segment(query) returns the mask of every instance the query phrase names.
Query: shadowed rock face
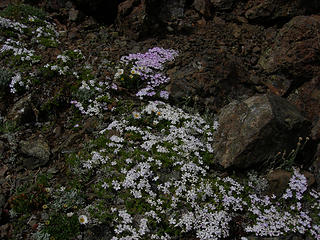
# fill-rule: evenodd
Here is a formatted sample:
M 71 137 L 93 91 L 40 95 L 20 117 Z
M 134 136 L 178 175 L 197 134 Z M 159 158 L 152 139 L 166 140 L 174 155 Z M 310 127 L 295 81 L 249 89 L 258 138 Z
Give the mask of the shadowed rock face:
M 183 17 L 184 15 L 185 0 L 161 0 L 163 1 L 155 0 L 146 0 L 146 9 L 148 14 L 150 18 L 155 19 L 153 20 L 157 22 L 160 21 L 164 22 L 171 21 L 180 17 Z
M 259 61 L 259 64 L 263 71 L 270 75 L 269 84 L 278 89 L 279 92 L 284 94 L 293 89 L 293 87 L 301 85 L 306 81 L 310 80 L 314 77 L 319 75 L 319 35 L 318 30 L 320 26 L 320 16 L 313 15 L 315 16 L 299 16 L 294 18 L 280 29 L 273 45 L 263 53 Z
M 81 10 L 87 14 L 92 16 L 97 19 L 97 20 L 107 24 L 112 24 L 115 20 L 117 15 L 117 11 L 119 2 L 118 0 L 107 0 L 109 1 L 101 0 L 73 0 L 73 1 L 78 7 Z
M 213 145 L 215 152 L 215 159 L 219 164 L 225 168 L 239 168 L 243 169 L 258 165 L 267 164 L 269 159 L 275 156 L 278 152 L 286 150 L 291 151 L 298 141 L 298 136 L 307 136 L 310 126 L 310 122 L 305 119 L 294 106 L 284 99 L 277 96 L 264 95 L 252 97 L 242 102 L 238 101 L 234 101 L 221 110 L 219 117 L 219 128 L 214 137 L 215 141 Z

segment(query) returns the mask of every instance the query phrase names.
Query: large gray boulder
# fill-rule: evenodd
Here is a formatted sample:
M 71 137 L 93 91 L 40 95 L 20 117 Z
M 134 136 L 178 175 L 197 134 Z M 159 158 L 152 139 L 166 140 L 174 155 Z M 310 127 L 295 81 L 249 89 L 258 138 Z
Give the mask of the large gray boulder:
M 288 152 L 295 148 L 299 137 L 303 137 L 308 135 L 310 127 L 310 122 L 304 118 L 296 108 L 286 100 L 280 97 L 272 95 L 262 95 L 251 97 L 244 101 L 234 101 L 222 109 L 218 117 L 220 126 L 214 137 L 215 141 L 213 145 L 215 152 L 215 161 L 224 168 L 237 168 L 244 169 L 257 166 L 265 166 L 279 152 L 287 151 Z

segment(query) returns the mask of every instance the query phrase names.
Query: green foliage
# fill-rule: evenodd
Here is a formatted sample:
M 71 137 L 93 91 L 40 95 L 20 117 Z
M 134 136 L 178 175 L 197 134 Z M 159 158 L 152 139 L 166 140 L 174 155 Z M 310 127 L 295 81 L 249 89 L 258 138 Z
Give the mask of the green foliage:
M 27 4 L 10 4 L 8 7 L 1 12 L 0 11 L 0 16 L 6 18 L 22 19 L 26 19 L 30 16 L 35 16 L 39 18 L 40 19 L 44 20 L 47 14 L 41 9 L 37 8 L 34 7 Z
M 49 239 L 57 239 L 55 240 L 66 239 L 64 240 L 73 239 L 80 231 L 80 224 L 79 224 L 77 215 L 73 215 L 70 217 L 63 213 L 56 213 L 52 215 L 51 215 L 49 221 L 45 222 L 44 229 L 43 227 L 43 232 L 50 234 L 51 238 Z
M 40 44 L 48 48 L 53 47 L 51 48 L 58 47 L 59 43 L 56 40 L 44 37 L 41 37 L 38 39 Z
M 42 186 L 49 186 L 49 182 L 53 177 L 53 175 L 49 173 L 45 173 L 43 174 L 39 174 L 37 177 L 37 183 Z

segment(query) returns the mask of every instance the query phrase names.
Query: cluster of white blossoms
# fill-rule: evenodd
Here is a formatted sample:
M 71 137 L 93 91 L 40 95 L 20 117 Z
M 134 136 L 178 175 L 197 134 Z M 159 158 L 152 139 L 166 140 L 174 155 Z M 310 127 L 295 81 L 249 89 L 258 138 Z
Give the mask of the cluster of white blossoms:
M 85 101 L 75 100 L 70 101 L 83 115 L 96 116 L 100 116 L 104 112 L 109 110 L 113 111 L 113 108 L 109 109 L 108 104 L 105 100 L 111 99 L 111 95 L 110 95 L 109 91 L 116 88 L 115 84 L 111 84 L 107 81 L 98 81 L 93 79 L 86 81 L 82 81 L 79 90 L 80 94 L 90 96 Z
M 32 41 L 37 43 L 41 43 L 41 39 L 45 39 L 50 40 L 53 42 L 59 43 L 58 36 L 59 38 L 59 33 L 56 31 L 55 26 L 54 24 L 47 21 L 43 21 L 44 25 L 42 26 L 40 26 L 33 30 L 32 32 L 34 36 L 32 40 Z M 36 17 L 32 17 L 35 18 L 36 20 Z
M 22 87 L 26 89 L 29 89 L 31 82 L 30 84 L 30 80 L 28 80 L 25 82 L 23 81 L 20 73 L 16 73 L 11 79 L 11 81 L 9 85 L 10 91 L 10 92 L 14 94 L 15 93 L 17 93 L 17 89 Z
M 55 29 L 55 25 L 44 20 L 41 20 L 35 16 L 29 16 L 26 25 L 6 18 L 0 17 L 0 27 L 4 32 L 8 32 L 11 37 L 0 40 L 3 44 L 0 48 L 0 54 L 3 53 L 3 56 L 6 57 L 15 64 L 12 68 L 13 72 L 18 72 L 12 77 L 10 85 L 9 85 L 11 93 L 18 93 L 18 90 L 26 89 L 28 90 L 32 80 L 37 74 L 34 70 L 34 64 L 40 62 L 40 56 L 36 56 L 36 51 L 29 48 L 34 48 L 34 43 L 43 43 L 48 40 L 57 42 L 58 33 Z M 66 66 L 62 69 L 57 69 L 61 75 L 68 70 Z M 24 68 L 23 71 L 19 70 L 22 64 Z M 30 36 L 31 40 L 27 38 L 24 35 Z M 56 66 L 51 66 L 51 68 L 59 68 Z M 28 39 L 26 42 L 25 39 Z
M 110 197 L 111 192 L 115 196 L 116 202 L 105 201 L 112 207 L 113 220 L 115 225 L 113 240 L 138 239 L 144 238 L 153 239 L 171 239 L 176 237 L 173 233 L 177 231 L 181 233 L 194 232 L 199 239 L 204 240 L 222 239 L 230 235 L 230 224 L 234 216 L 241 215 L 255 219 L 254 224 L 245 226 L 245 230 L 248 234 L 253 233 L 259 236 L 276 236 L 283 235 L 289 232 L 308 233 L 315 237 L 319 237 L 319 228 L 307 211 L 303 209 L 302 196 L 306 191 L 306 182 L 304 176 L 295 170 L 288 188 L 292 193 L 292 198 L 281 198 L 285 201 L 294 200 L 299 202 L 287 204 L 284 210 L 278 207 L 281 200 L 261 194 L 266 186 L 265 180 L 250 173 L 248 188 L 230 177 L 220 178 L 210 176 L 208 163 L 215 152 L 211 147 L 213 133 L 219 124 L 214 122 L 208 123 L 198 115 L 193 115 L 159 101 L 149 102 L 141 111 L 135 111 L 129 115 L 125 115 L 122 119 L 113 121 L 106 129 L 99 131 L 101 135 L 106 137 L 106 147 L 99 151 L 94 151 L 89 159 L 83 161 L 83 170 L 88 171 L 98 171 L 100 176 L 96 182 L 97 186 Z M 159 226 L 166 227 L 172 231 L 160 231 Z M 319 197 L 315 191 L 313 193 L 314 198 Z M 142 204 L 141 210 L 135 205 Z M 314 210 L 320 205 L 314 205 Z
M 24 43 L 23 45 L 21 42 L 10 39 L 7 39 L 4 44 L 0 50 L 1 54 L 3 52 L 12 51 L 14 56 L 19 56 L 21 61 L 30 61 L 31 63 L 35 63 L 39 61 L 39 60 L 34 58 L 34 55 L 35 51 L 33 50 L 29 50 L 24 47 Z
M 308 232 L 318 240 L 320 236 L 319 225 L 314 224 L 309 211 L 304 209 L 301 200 L 307 189 L 307 182 L 305 176 L 296 169 L 294 169 L 294 172 L 290 180 L 289 185 L 282 197 L 278 200 L 273 194 L 271 197 L 267 196 L 260 197 L 255 194 L 249 195 L 250 199 L 250 206 L 248 209 L 256 218 L 256 223 L 251 226 L 247 226 L 245 230 L 248 232 L 252 232 L 259 236 L 279 236 L 289 232 L 304 234 Z M 316 208 L 319 206 L 319 199 L 317 199 L 317 194 L 313 194 L 314 190 L 310 193 L 310 197 L 314 197 L 316 201 L 315 205 L 311 206 L 311 210 L 318 212 L 317 217 L 319 220 L 319 212 L 320 208 Z M 287 200 L 293 200 L 290 202 L 284 202 Z
M 46 68 L 52 71 L 57 72 L 58 72 L 59 75 L 66 75 L 69 71 L 69 67 L 67 66 L 62 66 L 62 67 L 56 64 L 46 64 L 45 63 L 44 68 Z
M 0 17 L 0 25 L 3 29 L 4 28 L 12 29 L 22 34 L 24 32 L 23 30 L 27 28 L 27 26 L 18 22 L 16 22 L 6 18 Z
M 53 72 L 57 72 L 60 75 L 72 75 L 77 78 L 79 78 L 79 76 L 77 72 L 72 69 L 71 65 L 73 65 L 73 61 L 80 58 L 83 59 L 84 59 L 84 55 L 83 57 L 81 50 L 76 49 L 72 51 L 63 52 L 65 53 L 59 55 L 56 57 L 57 61 L 56 63 L 48 63 L 43 66 L 45 68 Z

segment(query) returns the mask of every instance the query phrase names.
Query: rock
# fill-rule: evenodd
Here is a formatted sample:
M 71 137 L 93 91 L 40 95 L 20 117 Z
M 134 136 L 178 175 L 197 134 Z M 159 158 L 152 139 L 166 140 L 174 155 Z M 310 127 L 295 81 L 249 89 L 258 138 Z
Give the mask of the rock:
M 6 117 L 6 120 L 12 121 L 16 123 L 17 124 L 21 124 L 28 123 L 32 122 L 36 120 L 36 117 L 33 111 L 32 104 L 31 94 L 27 94 L 29 95 L 24 96 L 13 105 Z
M 124 34 L 133 39 L 138 39 L 143 31 L 144 29 L 144 23 L 146 15 L 146 6 L 144 1 L 138 0 L 127 0 L 119 4 L 118 10 L 117 21 L 116 19 L 117 24 L 120 28 Z
M 269 172 L 266 176 L 267 181 L 268 179 L 268 195 L 272 195 L 273 194 L 279 197 L 282 195 L 289 186 L 289 181 L 292 176 L 291 172 L 280 169 L 278 169 L 271 172 Z M 304 171 L 301 173 L 306 177 L 307 181 L 309 187 L 315 183 L 315 178 L 310 172 Z
M 168 30 L 168 25 L 175 23 L 180 19 L 184 17 L 184 10 L 186 6 L 186 0 L 165 0 L 161 1 L 155 0 L 126 0 L 119 4 L 117 19 L 116 23 L 124 34 L 136 40 L 143 38 L 147 38 L 151 35 L 158 34 L 165 34 Z M 170 25 L 169 29 L 176 29 L 171 27 Z
M 199 50 L 198 53 L 187 52 L 174 62 L 178 67 L 170 68 L 167 73 L 171 80 L 167 88 L 172 99 L 177 103 L 181 103 L 187 98 L 198 98 L 200 104 L 211 110 L 215 111 L 228 103 L 228 99 L 236 99 L 241 96 L 248 94 L 250 95 L 251 90 L 241 86 L 243 82 L 247 81 L 249 78 L 247 70 L 240 58 L 228 53 L 226 48 L 214 49 L 214 45 L 209 43 L 204 43 L 200 40 L 196 41 L 194 46 L 204 46 L 203 51 Z
M 73 8 L 72 7 L 69 11 L 69 21 L 76 21 L 78 20 L 79 12 L 79 11 Z
M 213 147 L 215 151 L 215 161 L 225 168 L 235 168 L 246 169 L 250 167 L 264 166 L 268 165 L 270 158 L 273 158 L 277 153 L 285 150 L 289 152 L 294 149 L 299 137 L 307 136 L 309 134 L 310 122 L 302 116 L 296 108 L 286 100 L 280 97 L 272 95 L 253 96 L 244 101 L 234 101 L 222 109 L 218 117 L 220 126 L 215 133 Z
M 284 18 L 290 18 L 296 16 L 305 14 L 306 9 L 302 7 L 299 0 L 285 1 L 280 1 L 276 3 L 272 0 L 252 0 L 247 2 L 247 7 L 249 8 L 245 13 L 245 17 L 250 20 L 258 21 L 261 23 L 266 24 L 272 20 Z
M 207 18 L 211 16 L 211 5 L 209 0 L 195 0 L 193 3 L 193 7 L 205 17 L 207 17 Z
M 293 86 L 301 85 L 303 83 L 319 75 L 320 70 L 319 65 L 320 65 L 318 55 L 319 49 L 314 46 L 319 46 L 319 34 L 317 30 L 320 26 L 320 16 L 312 15 L 314 16 L 301 16 L 295 17 L 281 28 L 272 46 L 262 53 L 258 63 L 262 70 L 269 75 L 268 79 L 269 83 L 269 88 L 273 87 L 284 95 Z
M 163 1 L 155 0 L 146 0 L 146 5 L 147 23 L 153 24 L 153 25 L 157 24 L 161 25 L 166 23 L 171 22 L 183 17 L 184 15 L 184 10 L 186 2 L 186 0 L 161 0 Z
M 139 0 L 127 0 L 122 2 L 121 2 L 118 7 L 118 16 L 122 17 L 120 18 L 128 16 L 133 10 L 136 7 L 141 4 L 141 1 Z
M 48 144 L 44 141 L 40 139 L 36 140 L 22 141 L 21 140 L 19 144 L 21 152 L 25 157 L 23 159 L 23 165 L 28 169 L 34 169 L 45 165 L 49 162 L 50 154 L 50 150 Z
M 312 131 L 312 138 L 316 140 L 316 139 L 320 139 L 320 126 L 317 122 L 320 118 L 320 77 L 316 75 L 312 80 L 307 82 L 303 84 L 290 94 L 287 99 L 299 109 L 304 116 L 308 118 L 312 122 L 315 127 Z
M 222 11 L 220 10 L 227 10 L 231 9 L 235 1 L 236 0 L 210 0 L 210 1 L 212 4 L 214 8 L 214 9 Z
M 80 10 L 98 20 L 107 24 L 111 24 L 115 21 L 117 14 L 117 10 L 119 2 L 118 0 L 107 0 L 109 1 L 101 0 L 73 0 L 73 1 Z

